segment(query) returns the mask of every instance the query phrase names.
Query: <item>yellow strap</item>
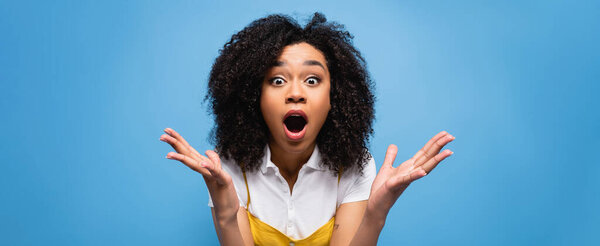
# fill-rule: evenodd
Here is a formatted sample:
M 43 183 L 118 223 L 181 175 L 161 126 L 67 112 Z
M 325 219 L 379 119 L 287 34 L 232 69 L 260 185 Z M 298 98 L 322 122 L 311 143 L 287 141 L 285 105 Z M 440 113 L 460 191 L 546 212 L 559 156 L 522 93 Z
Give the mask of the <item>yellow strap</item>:
M 255 245 L 288 245 L 293 242 L 297 246 L 302 246 L 307 245 L 311 246 L 316 245 L 328 245 L 334 228 L 335 218 L 334 216 L 326 223 L 316 230 L 309 236 L 302 239 L 295 239 L 290 237 L 254 216 L 249 212 L 247 212 L 248 217 L 253 238 Z
M 250 196 L 249 191 L 248 184 L 245 171 L 243 171 L 243 175 L 247 191 L 247 199 L 246 208 L 247 210 L 250 208 L 248 208 L 250 201 Z

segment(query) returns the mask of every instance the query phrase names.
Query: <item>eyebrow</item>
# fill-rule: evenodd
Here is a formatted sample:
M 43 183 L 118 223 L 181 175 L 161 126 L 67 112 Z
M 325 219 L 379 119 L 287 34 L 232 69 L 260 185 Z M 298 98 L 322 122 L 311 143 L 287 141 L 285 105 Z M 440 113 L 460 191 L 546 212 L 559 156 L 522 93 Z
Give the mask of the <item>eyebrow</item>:
M 319 66 L 325 70 L 325 68 L 323 64 L 318 61 L 314 60 L 307 60 L 303 62 L 303 65 L 314 66 Z M 275 65 L 273 66 L 282 66 L 286 64 L 285 62 L 281 61 L 276 61 Z

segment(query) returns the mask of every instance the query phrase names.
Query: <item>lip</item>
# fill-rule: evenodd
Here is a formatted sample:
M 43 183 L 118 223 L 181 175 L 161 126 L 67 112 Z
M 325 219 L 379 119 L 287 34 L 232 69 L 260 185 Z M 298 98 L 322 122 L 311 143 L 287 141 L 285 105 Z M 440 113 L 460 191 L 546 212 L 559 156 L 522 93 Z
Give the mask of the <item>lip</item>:
M 300 110 L 291 110 L 287 112 L 283 118 L 283 120 L 287 119 L 289 116 L 294 115 L 301 115 L 299 116 L 303 117 L 307 124 L 308 124 L 308 119 L 304 111 Z
M 301 110 L 289 110 L 285 115 L 283 119 L 282 123 L 285 133 L 288 139 L 292 141 L 298 141 L 302 140 L 306 133 L 307 126 L 308 124 L 308 120 L 306 114 Z M 306 122 L 306 123 L 303 129 L 299 132 L 295 132 L 295 133 L 288 130 L 286 125 L 283 122 L 288 117 L 292 115 L 298 115 L 302 117 L 303 117 Z

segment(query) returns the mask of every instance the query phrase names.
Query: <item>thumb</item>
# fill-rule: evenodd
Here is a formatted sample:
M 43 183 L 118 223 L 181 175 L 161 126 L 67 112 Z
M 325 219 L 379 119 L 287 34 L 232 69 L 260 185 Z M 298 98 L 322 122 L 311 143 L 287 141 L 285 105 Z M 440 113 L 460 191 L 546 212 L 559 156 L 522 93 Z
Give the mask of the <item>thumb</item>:
M 395 160 L 396 155 L 398 150 L 396 145 L 392 144 L 390 145 L 389 145 L 387 149 L 386 154 L 382 167 L 386 166 L 387 167 L 393 167 L 393 164 Z

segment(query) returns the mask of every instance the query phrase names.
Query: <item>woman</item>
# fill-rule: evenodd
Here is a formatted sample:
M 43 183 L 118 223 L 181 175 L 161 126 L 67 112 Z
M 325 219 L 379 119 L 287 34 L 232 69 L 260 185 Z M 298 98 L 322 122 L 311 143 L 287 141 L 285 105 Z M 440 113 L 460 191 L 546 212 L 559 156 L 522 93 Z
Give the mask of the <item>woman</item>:
M 211 198 L 209 203 L 220 242 L 224 245 L 295 245 L 375 245 L 389 211 L 397 199 L 411 182 L 426 175 L 442 160 L 453 152 L 440 149 L 455 138 L 444 131 L 435 136 L 411 158 L 396 168 L 392 166 L 397 150 L 396 146 L 390 145 L 379 173 L 375 176 L 375 163 L 367 149 L 368 138 L 372 133 L 372 122 L 374 117 L 372 87 L 364 59 L 351 43 L 352 36 L 339 24 L 327 22 L 322 14 L 316 13 L 306 26 L 302 27 L 287 16 L 272 15 L 255 21 L 232 37 L 221 51 L 213 66 L 209 80 L 209 98 L 216 121 L 214 136 L 217 152 L 209 150 L 203 156 L 193 148 L 173 129 L 167 128 L 160 139 L 170 144 L 177 151 L 168 153 L 167 158 L 177 160 L 203 175 Z

